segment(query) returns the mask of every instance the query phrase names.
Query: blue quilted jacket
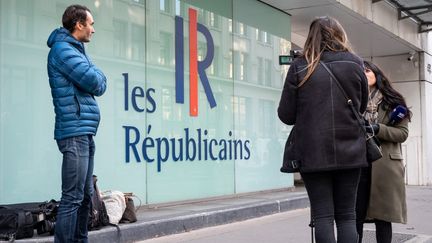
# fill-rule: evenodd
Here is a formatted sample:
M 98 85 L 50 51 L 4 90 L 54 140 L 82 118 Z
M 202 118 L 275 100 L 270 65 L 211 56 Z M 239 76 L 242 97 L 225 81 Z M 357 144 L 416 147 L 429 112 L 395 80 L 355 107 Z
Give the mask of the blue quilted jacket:
M 56 118 L 55 123 L 54 139 L 60 139 L 89 134 L 95 135 L 100 121 L 100 111 L 94 96 L 100 96 L 106 91 L 106 77 L 90 60 L 85 53 L 84 44 L 72 37 L 69 31 L 64 28 L 58 28 L 53 31 L 48 39 L 47 44 L 51 49 L 48 56 L 47 64 L 49 80 Z

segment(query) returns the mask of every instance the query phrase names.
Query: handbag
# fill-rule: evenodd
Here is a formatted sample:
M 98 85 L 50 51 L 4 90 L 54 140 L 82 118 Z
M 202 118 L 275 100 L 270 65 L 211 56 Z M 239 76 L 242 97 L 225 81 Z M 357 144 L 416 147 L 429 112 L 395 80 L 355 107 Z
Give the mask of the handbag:
M 360 126 L 364 132 L 366 137 L 366 154 L 367 160 L 370 164 L 371 163 L 379 159 L 383 156 L 382 153 L 381 148 L 378 143 L 375 134 L 369 135 L 366 130 L 364 126 L 364 120 L 360 118 L 359 114 L 358 113 L 355 109 L 353 105 L 352 101 L 347 95 L 345 91 L 339 82 L 339 81 L 332 72 L 326 65 L 324 62 L 320 61 L 320 63 L 326 70 L 334 80 L 339 88 L 342 92 L 346 99 L 348 104 L 355 116 Z
M 369 163 L 371 163 L 381 158 L 382 157 L 382 153 L 379 141 L 376 137 L 373 131 L 373 129 L 370 130 L 372 130 L 372 134 L 371 135 L 367 133 L 366 142 L 367 159 Z
M 140 208 L 141 204 L 141 200 L 136 196 L 132 193 L 124 193 L 126 204 L 126 208 L 124 212 L 120 221 L 120 223 L 132 223 L 137 221 L 136 211 Z M 137 210 L 135 207 L 134 199 L 133 201 L 132 197 L 135 197 L 140 200 L 140 205 Z
M 295 152 L 295 145 L 294 141 L 295 133 L 295 126 L 293 126 L 287 139 L 285 146 L 283 157 L 283 161 L 282 166 L 279 170 L 283 173 L 292 173 L 299 172 L 300 166 L 300 160 L 296 159 Z
M 107 190 L 109 191 L 102 192 L 101 197 L 105 205 L 109 220 L 109 223 L 112 224 L 116 225 L 119 223 L 126 208 L 126 204 L 125 199 L 123 192 L 114 190 Z

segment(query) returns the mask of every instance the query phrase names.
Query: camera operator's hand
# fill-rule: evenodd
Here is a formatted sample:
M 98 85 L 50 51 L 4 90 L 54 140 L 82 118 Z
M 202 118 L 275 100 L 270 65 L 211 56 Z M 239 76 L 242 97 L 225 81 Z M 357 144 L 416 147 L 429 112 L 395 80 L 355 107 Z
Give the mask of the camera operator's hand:
M 379 131 L 379 127 L 380 129 L 378 122 L 377 124 L 367 125 L 365 127 L 366 131 L 369 133 L 377 134 Z

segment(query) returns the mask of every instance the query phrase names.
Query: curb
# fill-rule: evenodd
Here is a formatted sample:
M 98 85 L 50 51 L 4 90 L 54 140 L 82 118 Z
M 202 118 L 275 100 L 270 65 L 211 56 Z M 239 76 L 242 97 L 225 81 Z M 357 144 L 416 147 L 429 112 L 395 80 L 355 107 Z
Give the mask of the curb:
M 221 209 L 216 209 L 185 215 L 154 220 L 137 222 L 132 224 L 119 224 L 120 231 L 113 227 L 108 226 L 96 231 L 89 232 L 89 242 L 95 243 L 118 242 L 131 242 L 140 241 L 163 236 L 185 232 L 193 230 L 241 221 L 287 211 L 309 207 L 309 201 L 306 193 L 298 196 L 292 196 L 286 199 L 272 200 Z M 44 243 L 53 242 L 53 236 L 18 240 L 15 242 L 25 242 Z

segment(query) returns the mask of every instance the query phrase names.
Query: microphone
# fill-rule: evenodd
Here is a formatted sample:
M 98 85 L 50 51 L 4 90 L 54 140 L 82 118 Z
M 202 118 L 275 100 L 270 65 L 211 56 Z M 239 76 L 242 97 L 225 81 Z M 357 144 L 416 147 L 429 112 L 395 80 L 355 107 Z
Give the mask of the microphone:
M 404 119 L 408 112 L 407 108 L 401 105 L 399 105 L 394 108 L 390 116 L 389 125 L 394 125 L 398 123 Z

